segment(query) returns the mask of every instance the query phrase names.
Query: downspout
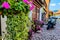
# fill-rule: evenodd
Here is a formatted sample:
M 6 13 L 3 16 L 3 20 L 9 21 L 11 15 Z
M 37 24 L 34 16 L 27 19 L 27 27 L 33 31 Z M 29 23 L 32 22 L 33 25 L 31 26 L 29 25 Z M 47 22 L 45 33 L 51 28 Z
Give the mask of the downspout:
M 46 4 L 47 4 L 46 8 L 47 10 L 45 11 L 47 11 L 46 15 L 46 19 L 50 18 L 49 17 L 49 6 L 50 0 L 45 0 Z

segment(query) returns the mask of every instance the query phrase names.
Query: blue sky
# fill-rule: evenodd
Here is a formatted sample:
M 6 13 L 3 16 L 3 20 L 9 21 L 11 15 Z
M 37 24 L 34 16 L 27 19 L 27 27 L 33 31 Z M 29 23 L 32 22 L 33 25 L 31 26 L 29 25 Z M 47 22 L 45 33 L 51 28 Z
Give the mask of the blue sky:
M 50 2 L 49 9 L 53 11 L 56 10 L 60 10 L 60 0 L 50 0 Z

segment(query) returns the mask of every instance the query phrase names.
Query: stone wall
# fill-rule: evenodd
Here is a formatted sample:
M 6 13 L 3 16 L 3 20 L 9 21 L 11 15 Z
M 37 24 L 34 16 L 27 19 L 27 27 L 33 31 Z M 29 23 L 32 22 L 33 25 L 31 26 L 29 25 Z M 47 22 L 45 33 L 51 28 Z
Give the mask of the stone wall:
M 5 15 L 3 19 L 1 15 L 1 28 L 2 38 L 3 40 L 5 33 L 4 35 L 4 31 L 6 34 L 6 25 L 7 27 L 6 23 L 7 17 Z

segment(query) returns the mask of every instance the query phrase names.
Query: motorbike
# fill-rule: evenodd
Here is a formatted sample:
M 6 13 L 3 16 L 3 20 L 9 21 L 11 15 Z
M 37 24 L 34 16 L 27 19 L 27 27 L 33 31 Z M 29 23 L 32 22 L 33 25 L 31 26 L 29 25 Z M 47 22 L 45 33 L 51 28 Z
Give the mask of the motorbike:
M 47 30 L 53 28 L 54 28 L 54 27 L 56 24 L 56 18 L 51 17 L 49 20 L 47 26 L 48 24 L 47 29 Z

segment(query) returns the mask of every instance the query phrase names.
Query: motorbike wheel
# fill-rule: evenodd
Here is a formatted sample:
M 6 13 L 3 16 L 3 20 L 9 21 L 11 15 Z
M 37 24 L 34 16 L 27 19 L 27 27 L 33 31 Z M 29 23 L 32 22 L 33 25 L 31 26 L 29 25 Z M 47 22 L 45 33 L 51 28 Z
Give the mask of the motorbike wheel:
M 47 27 L 47 31 L 49 28 L 50 27 Z
M 49 30 L 50 29 L 52 25 L 50 25 L 52 24 L 48 25 L 47 30 Z

